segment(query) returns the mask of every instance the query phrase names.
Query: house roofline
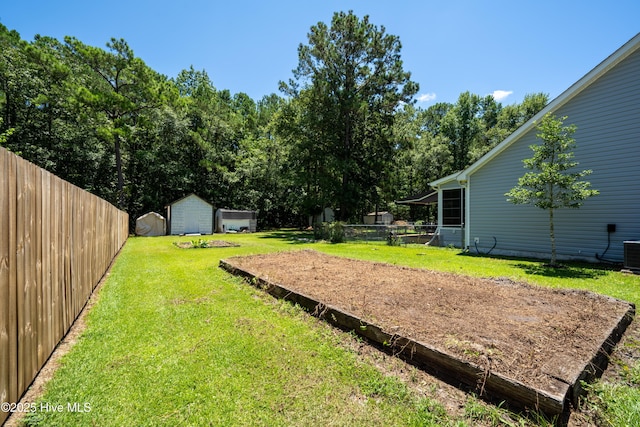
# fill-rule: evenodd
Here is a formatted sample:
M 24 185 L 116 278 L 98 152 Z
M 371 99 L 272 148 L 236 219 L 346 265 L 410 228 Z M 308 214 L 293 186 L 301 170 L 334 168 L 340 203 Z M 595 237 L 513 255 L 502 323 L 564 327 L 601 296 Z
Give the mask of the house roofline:
M 517 129 L 504 140 L 474 163 L 464 170 L 460 172 L 453 174 L 430 183 L 431 186 L 435 187 L 444 183 L 456 180 L 461 183 L 467 182 L 469 176 L 482 167 L 536 126 L 536 123 L 546 114 L 557 110 L 583 91 L 612 68 L 625 59 L 640 48 L 640 32 L 632 38 L 557 97 L 548 104 L 539 112 L 529 120 Z
M 452 174 L 446 176 L 437 180 L 433 181 L 429 183 L 430 186 L 436 189 L 441 185 L 448 182 L 453 182 L 451 181 L 457 180 L 457 178 L 462 172 L 459 171 Z

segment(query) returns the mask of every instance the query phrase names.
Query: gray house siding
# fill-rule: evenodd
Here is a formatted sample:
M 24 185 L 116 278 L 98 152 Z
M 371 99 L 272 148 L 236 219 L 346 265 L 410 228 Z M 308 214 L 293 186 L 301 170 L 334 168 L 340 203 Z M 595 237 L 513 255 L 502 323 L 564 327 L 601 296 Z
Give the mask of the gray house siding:
M 640 51 L 636 51 L 552 113 L 558 116 L 569 116 L 564 124 L 575 124 L 578 129 L 574 136 L 576 141 L 575 160 L 579 162 L 578 169 L 592 169 L 594 173 L 586 178 L 600 194 L 590 199 L 579 209 L 561 209 L 555 211 L 556 246 L 559 258 L 597 260 L 595 254 L 603 255 L 608 243 L 607 224 L 616 224 L 616 230 L 611 236 L 611 245 L 604 258 L 614 261 L 623 261 L 623 241 L 640 239 L 640 77 Z M 525 171 L 522 160 L 531 157 L 530 145 L 540 143 L 535 136 L 537 131 L 534 127 L 495 157 L 468 175 L 467 224 L 470 250 L 476 251 L 475 238 L 480 239 L 477 247 L 480 252 L 487 252 L 496 243 L 492 253 L 544 257 L 550 253 L 548 212 L 528 205 L 514 205 L 506 201 L 504 194 L 517 184 L 517 180 Z

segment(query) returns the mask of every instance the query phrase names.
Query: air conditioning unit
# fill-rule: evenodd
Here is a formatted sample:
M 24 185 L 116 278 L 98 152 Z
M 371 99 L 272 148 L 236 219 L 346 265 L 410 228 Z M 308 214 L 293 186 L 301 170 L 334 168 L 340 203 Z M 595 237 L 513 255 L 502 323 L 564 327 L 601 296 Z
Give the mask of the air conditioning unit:
M 640 241 L 624 241 L 624 268 L 633 270 L 640 269 Z

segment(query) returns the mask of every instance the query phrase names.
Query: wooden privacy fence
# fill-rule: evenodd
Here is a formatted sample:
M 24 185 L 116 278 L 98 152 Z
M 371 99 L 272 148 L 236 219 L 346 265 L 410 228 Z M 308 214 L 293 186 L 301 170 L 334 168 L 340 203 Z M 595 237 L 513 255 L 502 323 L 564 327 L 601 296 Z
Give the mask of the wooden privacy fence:
M 0 147 L 0 403 L 17 403 L 37 374 L 71 326 L 128 236 L 128 214 L 99 198 L 59 178 Z M 0 410 L 0 425 L 11 413 Z

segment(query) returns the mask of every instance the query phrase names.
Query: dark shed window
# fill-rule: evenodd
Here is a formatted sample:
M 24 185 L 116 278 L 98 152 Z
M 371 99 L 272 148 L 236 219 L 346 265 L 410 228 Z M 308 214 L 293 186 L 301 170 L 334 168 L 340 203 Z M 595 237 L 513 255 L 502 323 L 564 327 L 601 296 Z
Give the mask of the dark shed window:
M 454 226 L 461 227 L 463 223 L 464 207 L 464 189 L 456 189 L 452 190 L 443 190 L 443 207 L 442 211 L 443 217 L 443 225 L 448 226 Z

